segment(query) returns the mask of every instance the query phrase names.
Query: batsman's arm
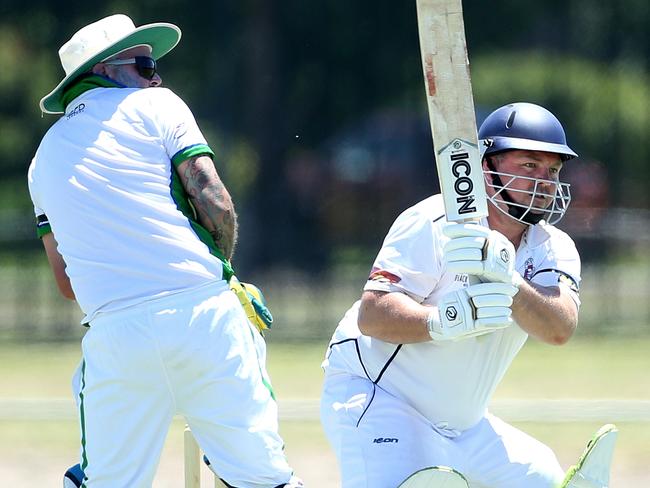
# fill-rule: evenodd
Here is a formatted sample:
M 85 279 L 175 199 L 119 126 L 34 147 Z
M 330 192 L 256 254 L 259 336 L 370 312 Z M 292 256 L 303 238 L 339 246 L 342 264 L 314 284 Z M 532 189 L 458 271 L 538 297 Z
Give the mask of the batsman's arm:
M 204 154 L 187 159 L 177 166 L 177 172 L 195 210 L 199 221 L 211 234 L 215 243 L 227 259 L 231 259 L 233 254 L 237 239 L 237 218 L 231 197 L 218 175 L 212 159 Z
M 66 264 L 57 249 L 58 244 L 53 233 L 50 233 L 43 235 L 42 240 L 50 266 L 52 270 L 58 287 L 62 295 L 66 298 L 74 301 L 76 298 L 68 276 L 66 273 Z
M 365 291 L 362 296 L 358 319 L 358 325 L 361 332 L 365 335 L 379 339 L 386 342 L 397 344 L 405 344 L 432 341 L 427 328 L 427 321 L 431 308 L 419 304 L 406 295 L 398 292 Z
M 531 336 L 545 343 L 553 345 L 561 345 L 566 343 L 571 337 L 577 327 L 578 319 L 578 308 L 566 289 L 561 286 L 545 287 L 527 281 L 519 286 L 519 290 L 514 298 L 512 308 L 512 316 L 520 327 Z

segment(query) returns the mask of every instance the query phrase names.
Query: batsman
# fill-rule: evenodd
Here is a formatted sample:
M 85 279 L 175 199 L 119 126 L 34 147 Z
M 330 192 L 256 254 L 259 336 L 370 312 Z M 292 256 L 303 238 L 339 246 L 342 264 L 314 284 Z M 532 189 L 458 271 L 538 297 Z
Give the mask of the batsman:
M 346 313 L 332 336 L 323 365 L 325 373 L 320 416 L 328 438 L 338 458 L 343 488 L 447 487 L 500 488 L 607 487 L 616 429 L 607 425 L 592 440 L 580 461 L 565 474 L 551 448 L 490 413 L 488 407 L 495 389 L 528 338 L 557 347 L 567 343 L 576 330 L 580 303 L 580 257 L 570 236 L 553 226 L 562 218 L 570 202 L 569 185 L 560 181 L 561 169 L 577 155 L 568 145 L 562 125 L 550 111 L 532 103 L 511 103 L 492 112 L 479 128 L 480 158 L 488 203 L 488 216 L 472 223 L 448 222 L 442 195 L 432 195 L 403 212 L 390 228 L 379 251 L 361 297 Z

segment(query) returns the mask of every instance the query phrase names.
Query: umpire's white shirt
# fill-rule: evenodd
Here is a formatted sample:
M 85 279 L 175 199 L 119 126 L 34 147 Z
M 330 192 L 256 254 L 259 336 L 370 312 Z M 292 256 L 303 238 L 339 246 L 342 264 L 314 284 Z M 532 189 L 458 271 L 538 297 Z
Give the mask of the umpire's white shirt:
M 66 112 L 50 129 L 43 139 L 29 169 L 29 186 L 37 218 L 49 224 L 58 242 L 58 251 L 63 256 L 76 298 L 88 321 L 99 313 L 118 310 L 154 298 L 222 278 L 222 263 L 196 235 L 188 218 L 179 209 L 173 187 L 179 183 L 171 165 L 199 151 L 211 152 L 189 109 L 181 99 L 168 89 L 95 88 L 82 94 L 69 104 Z
M 450 437 L 475 425 L 485 414 L 490 398 L 512 361 L 527 339 L 527 335 L 518 325 L 478 337 L 452 342 L 431 342 L 402 345 L 395 345 L 361 334 L 357 324 L 359 301 L 347 312 L 334 333 L 323 366 L 327 374 L 347 373 L 367 378 L 386 391 L 408 403 L 423 415 L 442 433 Z M 442 197 L 436 194 L 401 213 L 391 228 L 376 259 L 369 279 L 364 289 L 404 293 L 420 303 L 435 305 L 443 294 L 466 285 L 467 275 L 452 275 L 442 268 L 442 249 L 447 238 L 440 232 L 446 223 Z M 542 222 L 528 229 L 517 251 L 516 268 L 524 277 L 543 286 L 559 285 L 567 287 L 579 306 L 577 290 L 580 279 L 580 260 L 573 241 L 564 232 Z

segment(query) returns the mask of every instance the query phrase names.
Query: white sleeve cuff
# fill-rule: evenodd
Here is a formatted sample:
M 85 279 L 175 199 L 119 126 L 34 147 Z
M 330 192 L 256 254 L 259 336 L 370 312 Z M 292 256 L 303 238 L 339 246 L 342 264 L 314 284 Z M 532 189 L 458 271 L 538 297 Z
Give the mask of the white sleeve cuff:
M 441 322 L 438 307 L 432 307 L 427 318 L 427 329 L 433 341 L 438 341 L 444 338 L 441 328 Z

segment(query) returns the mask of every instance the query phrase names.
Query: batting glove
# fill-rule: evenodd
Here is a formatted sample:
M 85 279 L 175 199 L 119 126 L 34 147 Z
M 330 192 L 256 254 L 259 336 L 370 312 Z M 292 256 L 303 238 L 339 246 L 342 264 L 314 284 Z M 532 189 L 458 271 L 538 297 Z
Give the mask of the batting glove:
M 511 285 L 503 283 L 480 283 L 451 292 L 443 296 L 436 307 L 430 312 L 427 322 L 428 331 L 434 341 L 452 341 L 485 334 L 508 327 L 514 323 L 511 316 L 512 297 L 516 294 L 517 288 Z
M 443 260 L 445 265 L 450 272 L 467 274 L 479 277 L 481 281 L 505 283 L 513 285 L 518 288 L 524 281 L 520 274 L 514 269 L 515 263 L 515 250 L 513 245 L 504 235 L 499 232 L 477 224 L 454 224 L 444 227 L 443 232 L 449 239 L 443 249 Z

